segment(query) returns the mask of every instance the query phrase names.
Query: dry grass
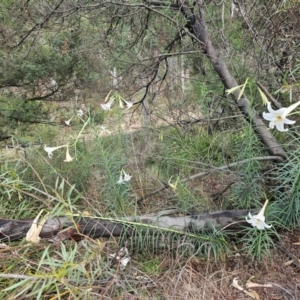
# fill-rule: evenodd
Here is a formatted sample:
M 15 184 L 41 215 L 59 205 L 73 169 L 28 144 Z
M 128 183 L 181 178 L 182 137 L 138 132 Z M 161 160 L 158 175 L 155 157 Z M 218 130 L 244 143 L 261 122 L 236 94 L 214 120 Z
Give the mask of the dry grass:
M 167 252 L 154 256 L 149 254 L 148 261 L 145 261 L 145 255 L 132 255 L 132 260 L 125 270 L 116 272 L 116 277 L 112 278 L 99 293 L 99 299 L 165 299 L 179 300 L 183 299 L 200 300 L 247 300 L 252 298 L 244 293 L 231 286 L 233 279 L 238 278 L 238 284 L 248 291 L 252 290 L 245 287 L 247 282 L 251 277 L 251 281 L 262 285 L 267 284 L 272 285 L 272 287 L 260 287 L 252 288 L 259 296 L 261 300 L 274 300 L 278 299 L 291 300 L 298 300 L 298 288 L 300 285 L 300 279 L 299 268 L 292 264 L 285 266 L 289 259 L 288 253 L 292 253 L 295 257 L 300 258 L 300 246 L 292 244 L 299 239 L 300 230 L 292 233 L 283 233 L 284 246 L 287 252 L 285 253 L 278 249 L 272 249 L 270 258 L 264 257 L 261 262 L 252 260 L 241 252 L 235 254 L 230 257 L 224 257 L 216 261 L 211 258 L 206 259 L 193 256 L 188 258 L 182 256 L 177 253 L 173 255 Z M 152 266 L 155 259 L 157 264 L 155 270 L 145 270 L 145 265 Z M 119 288 L 119 296 L 112 296 L 115 292 Z
M 300 230 L 298 231 L 282 233 L 283 243 L 280 247 L 285 248 L 285 252 L 278 248 L 272 249 L 270 258 L 264 257 L 261 262 L 251 260 L 243 251 L 238 251 L 229 257 L 222 257 L 216 261 L 210 257 L 206 258 L 193 256 L 185 257 L 176 252 L 172 254 L 167 251 L 163 253 L 130 253 L 131 259 L 125 270 L 120 270 L 116 265 L 109 267 L 111 276 L 99 276 L 99 283 L 93 285 L 92 299 L 126 299 L 130 300 L 155 299 L 178 300 L 184 299 L 199 300 L 247 300 L 251 298 L 244 293 L 231 286 L 233 279 L 238 278 L 238 284 L 248 291 L 246 284 L 249 279 L 254 283 L 271 285 L 271 287 L 260 287 L 252 288 L 259 296 L 261 300 L 299 300 L 300 270 L 296 265 L 298 262 L 287 264 L 291 257 L 300 258 L 300 246 L 293 243 L 299 242 Z M 4 263 L 18 258 L 21 254 L 17 248 L 7 248 L 0 245 L 0 255 L 3 268 L 6 268 Z M 105 246 L 102 251 L 102 259 L 109 258 L 108 254 L 116 251 L 117 243 L 101 241 Z M 90 243 L 92 248 L 96 246 L 94 242 L 86 240 L 81 242 Z M 36 266 L 35 259 L 27 262 L 29 265 Z M 71 247 L 74 242 L 67 242 L 66 247 Z M 85 251 L 85 247 L 82 250 L 79 243 L 78 251 Z M 40 251 L 43 246 L 41 245 L 35 250 Z M 35 248 L 30 250 L 33 254 Z M 108 261 L 105 265 L 109 265 Z
M 294 300 L 298 299 L 298 287 L 300 283 L 299 265 L 300 253 L 300 245 L 293 245 L 300 240 L 300 230 L 292 232 L 282 232 L 283 243 L 280 248 L 272 249 L 270 258 L 264 257 L 261 262 L 253 261 L 241 250 L 229 257 L 221 257 L 217 262 L 211 256 L 206 259 L 194 256 L 190 257 L 183 257 L 176 251 L 172 254 L 166 251 L 155 255 L 157 261 L 151 261 L 151 255 L 144 253 L 140 255 L 131 253 L 132 262 L 122 271 L 116 269 L 113 276 L 103 283 L 95 293 L 95 299 L 173 299 L 234 300 L 251 299 L 249 296 L 231 286 L 233 279 L 238 278 L 240 285 L 246 289 L 246 282 L 253 276 L 252 282 L 263 284 L 271 283 L 272 287 L 263 287 L 253 288 L 259 295 L 261 300 L 274 300 L 279 299 Z M 197 188 L 208 208 L 222 207 L 224 198 L 231 184 L 234 179 L 232 175 L 219 175 L 214 174 L 187 183 L 193 188 Z M 134 155 L 130 162 L 130 169 L 137 174 L 143 170 L 143 174 L 132 179 L 132 185 L 135 195 L 142 198 L 146 194 L 161 186 L 160 178 L 155 169 L 145 169 L 143 148 L 134 148 Z M 166 208 L 173 203 L 168 199 L 173 192 L 167 189 L 140 202 L 139 207 L 141 213 L 152 213 Z M 99 170 L 94 169 L 84 198 L 90 207 L 97 206 L 100 211 L 105 209 L 97 192 L 97 188 L 102 178 Z M 133 121 L 128 113 L 122 121 L 122 129 L 131 132 L 143 126 L 136 124 L 137 120 Z M 0 257 L 3 262 L 10 260 L 11 254 L 3 252 L 0 247 Z M 70 128 L 65 126 L 63 134 L 67 134 Z M 286 264 L 291 258 L 296 259 L 293 263 Z M 109 131 L 117 130 L 107 127 Z M 132 140 L 132 147 L 136 146 Z
M 166 253 L 160 256 L 160 269 L 162 270 L 159 274 L 151 275 L 147 275 L 147 279 L 143 285 L 143 289 L 147 297 L 134 296 L 122 299 L 193 299 L 197 300 L 201 299 L 206 300 L 236 300 L 251 299 L 249 296 L 231 286 L 232 280 L 237 277 L 240 285 L 246 289 L 246 282 L 252 277 L 251 281 L 260 284 L 271 284 L 273 287 L 263 287 L 251 288 L 259 294 L 261 300 L 267 300 L 284 299 L 289 300 L 298 299 L 298 294 L 297 290 L 300 285 L 300 279 L 299 268 L 293 264 L 286 266 L 285 265 L 290 259 L 286 253 L 293 253 L 295 257 L 300 258 L 300 246 L 292 244 L 299 239 L 300 230 L 292 233 L 283 233 L 284 246 L 288 252 L 285 253 L 278 249 L 272 249 L 270 258 L 264 257 L 261 262 L 254 261 L 240 252 L 235 255 L 221 259 L 217 262 L 210 258 L 206 259 L 194 257 L 187 258 L 179 257 L 172 257 Z M 125 272 L 131 273 L 131 269 L 138 270 L 134 256 L 131 265 Z M 136 289 L 140 291 L 140 287 L 136 284 Z

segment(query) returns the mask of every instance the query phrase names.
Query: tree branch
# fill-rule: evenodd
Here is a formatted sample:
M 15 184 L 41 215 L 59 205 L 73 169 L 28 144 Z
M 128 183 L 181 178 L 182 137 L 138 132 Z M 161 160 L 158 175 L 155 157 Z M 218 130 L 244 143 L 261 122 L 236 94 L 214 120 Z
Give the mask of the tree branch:
M 183 178 L 180 182 L 183 183 L 199 177 L 201 177 L 216 171 L 219 171 L 226 170 L 233 167 L 249 162 L 253 160 L 259 161 L 270 160 L 279 160 L 282 158 L 279 156 L 267 156 L 265 157 L 259 157 L 248 159 L 243 160 L 219 167 L 216 167 L 210 166 L 212 169 L 202 172 Z M 165 189 L 167 189 L 171 187 L 168 183 L 163 183 L 161 188 L 159 188 L 155 190 L 141 198 L 137 200 L 138 203 L 151 196 Z M 198 162 L 193 162 L 196 163 Z
M 63 2 L 65 0 L 60 0 L 52 11 L 52 12 L 47 15 L 41 22 L 37 23 L 29 30 L 25 33 L 21 39 L 13 48 L 15 48 L 19 46 L 28 38 L 30 34 L 38 28 L 42 28 L 45 24 L 56 11 Z

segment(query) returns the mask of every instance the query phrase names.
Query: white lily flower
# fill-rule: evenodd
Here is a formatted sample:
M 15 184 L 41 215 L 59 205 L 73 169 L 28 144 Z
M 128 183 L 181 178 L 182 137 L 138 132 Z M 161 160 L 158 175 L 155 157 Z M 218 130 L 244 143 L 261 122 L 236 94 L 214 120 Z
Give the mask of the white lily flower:
M 63 122 L 68 126 L 70 126 L 70 123 L 72 119 L 74 116 L 73 116 L 68 120 Z
M 69 152 L 69 147 L 67 144 L 66 156 L 66 160 L 65 158 L 64 162 L 70 162 L 75 158 L 72 158 Z
M 47 144 L 46 146 L 45 144 L 44 149 L 48 154 L 48 157 L 51 158 L 53 157 L 53 152 L 56 150 L 67 146 L 68 145 L 64 145 L 55 147 L 47 147 Z
M 107 111 L 111 110 L 111 106 L 114 101 L 114 98 L 111 98 L 109 102 L 102 104 L 101 105 L 102 108 Z
M 246 216 L 246 221 L 254 227 L 256 227 L 261 230 L 262 230 L 266 228 L 268 229 L 272 227 L 272 225 L 268 225 L 265 223 L 265 219 L 264 212 L 266 207 L 268 203 L 268 201 L 267 199 L 264 205 L 260 211 L 257 215 L 252 216 L 250 212 L 249 213 L 247 217 Z
M 121 270 L 124 270 L 126 267 L 128 263 L 131 259 L 129 256 L 124 256 L 126 257 L 121 258 L 120 262 L 120 266 Z
M 112 132 L 108 130 L 107 130 L 105 126 L 103 125 L 101 125 L 100 128 L 100 133 L 105 133 L 106 132 L 110 134 Z
M 119 181 L 118 179 L 117 184 L 123 184 L 124 182 L 122 171 L 120 173 Z
M 269 127 L 272 129 L 276 126 L 276 129 L 282 132 L 289 130 L 284 128 L 284 124 L 293 124 L 297 121 L 293 121 L 286 118 L 299 104 L 300 106 L 300 101 L 297 102 L 287 108 L 281 108 L 277 110 L 273 110 L 271 106 L 271 105 L 270 101 L 267 106 L 269 113 L 267 113 L 263 112 L 263 118 L 269 121 L 270 121 Z
M 128 174 L 123 170 L 124 176 L 124 181 L 126 182 L 131 180 L 132 176 Z
M 128 174 L 122 169 L 120 173 L 120 176 L 118 181 L 116 182 L 119 184 L 124 184 L 122 183 L 127 182 L 131 180 L 132 176 Z
M 77 110 L 77 114 L 80 118 L 81 117 L 85 114 L 84 113 L 82 109 L 78 109 L 80 110 Z
M 127 109 L 130 109 L 133 105 L 133 103 L 129 101 L 124 100 L 124 101 L 126 104 L 127 105 Z

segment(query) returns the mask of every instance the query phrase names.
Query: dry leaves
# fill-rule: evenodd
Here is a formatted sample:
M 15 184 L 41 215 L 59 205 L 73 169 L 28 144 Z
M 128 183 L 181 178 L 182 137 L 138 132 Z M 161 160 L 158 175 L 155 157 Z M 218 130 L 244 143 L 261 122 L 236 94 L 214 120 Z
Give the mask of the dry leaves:
M 258 300 L 260 300 L 260 298 L 258 294 L 254 291 L 248 291 L 246 290 L 238 284 L 238 282 L 237 278 L 234 278 L 231 285 L 232 286 L 237 289 L 241 291 L 253 299 Z
M 232 286 L 246 294 L 253 299 L 258 300 L 260 300 L 260 298 L 257 292 L 252 290 L 248 291 L 246 290 L 238 284 L 238 282 L 237 278 L 234 278 L 231 285 Z M 269 283 L 265 284 L 260 284 L 252 282 L 251 279 L 255 276 L 253 276 L 249 278 L 246 283 L 246 287 L 247 289 L 254 288 L 274 288 L 274 286 L 273 285 Z

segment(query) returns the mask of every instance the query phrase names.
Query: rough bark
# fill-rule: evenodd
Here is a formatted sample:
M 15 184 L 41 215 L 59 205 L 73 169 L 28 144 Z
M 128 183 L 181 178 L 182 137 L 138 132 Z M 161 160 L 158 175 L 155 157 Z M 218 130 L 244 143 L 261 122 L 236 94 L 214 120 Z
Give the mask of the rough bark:
M 41 238 L 51 239 L 52 241 L 57 242 L 67 239 L 81 240 L 85 235 L 91 238 L 108 237 L 118 237 L 124 234 L 128 236 L 133 235 L 136 229 L 143 230 L 143 225 L 150 225 L 162 229 L 170 229 L 185 232 L 191 232 L 196 233 L 205 230 L 218 229 L 226 227 L 235 228 L 245 224 L 245 218 L 249 210 L 227 210 L 225 211 L 220 211 L 198 215 L 180 216 L 152 215 L 148 215 L 137 217 L 129 217 L 111 221 L 103 218 L 81 217 L 70 218 L 66 217 L 58 217 L 47 220 L 42 229 L 40 235 Z M 0 218 L 0 241 L 9 240 L 17 240 L 25 237 L 32 224 L 33 220 L 12 220 Z M 153 228 L 153 232 L 157 229 Z M 149 233 L 149 228 L 146 229 Z

